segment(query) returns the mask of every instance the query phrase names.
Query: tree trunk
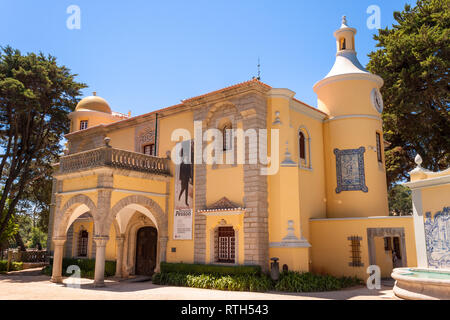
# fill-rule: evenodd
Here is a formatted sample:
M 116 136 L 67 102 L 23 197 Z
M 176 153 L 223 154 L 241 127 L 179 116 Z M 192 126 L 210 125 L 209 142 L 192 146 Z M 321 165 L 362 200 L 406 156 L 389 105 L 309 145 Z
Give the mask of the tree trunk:
M 15 239 L 17 244 L 20 251 L 26 251 L 26 248 L 21 236 L 19 232 L 18 231 L 15 235 Z

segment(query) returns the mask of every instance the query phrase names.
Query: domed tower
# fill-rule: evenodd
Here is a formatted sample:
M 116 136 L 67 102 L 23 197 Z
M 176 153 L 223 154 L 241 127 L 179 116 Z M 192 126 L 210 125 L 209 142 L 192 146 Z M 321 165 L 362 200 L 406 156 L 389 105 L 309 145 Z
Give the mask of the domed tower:
M 377 216 L 388 215 L 387 189 L 383 145 L 383 137 L 381 113 L 383 108 L 382 98 L 379 90 L 383 84 L 382 78 L 367 71 L 358 61 L 355 49 L 355 41 L 356 29 L 349 27 L 344 16 L 342 25 L 334 34 L 337 46 L 336 61 L 328 75 L 314 85 L 314 90 L 318 96 L 318 108 L 329 116 L 324 125 L 324 140 L 327 199 L 327 214 L 329 218 Z
M 92 96 L 87 97 L 81 100 L 77 105 L 74 112 L 70 113 L 69 117 L 71 120 L 71 132 L 82 130 L 102 124 L 106 124 L 111 123 L 118 120 L 114 118 L 108 102 L 104 99 L 96 95 L 95 91 Z

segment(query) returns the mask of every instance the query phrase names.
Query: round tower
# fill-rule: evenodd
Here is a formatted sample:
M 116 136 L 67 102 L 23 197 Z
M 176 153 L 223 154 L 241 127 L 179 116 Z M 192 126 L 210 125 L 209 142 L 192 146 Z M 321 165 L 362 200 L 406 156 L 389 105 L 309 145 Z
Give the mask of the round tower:
M 111 123 L 117 120 L 112 116 L 112 112 L 110 107 L 107 101 L 99 96 L 98 97 L 95 91 L 92 96 L 85 97 L 78 103 L 74 111 L 68 115 L 71 120 L 71 132 L 88 129 L 88 128 L 100 125 L 101 124 L 106 124 Z
M 327 199 L 327 217 L 332 218 L 376 216 L 388 215 L 387 192 L 381 112 L 383 108 L 382 98 L 379 90 L 383 84 L 382 78 L 365 70 L 358 60 L 355 48 L 355 41 L 356 29 L 349 27 L 344 16 L 342 25 L 334 34 L 336 39 L 337 51 L 335 63 L 328 75 L 314 85 L 314 90 L 318 96 L 318 108 L 329 115 L 324 124 L 324 140 Z

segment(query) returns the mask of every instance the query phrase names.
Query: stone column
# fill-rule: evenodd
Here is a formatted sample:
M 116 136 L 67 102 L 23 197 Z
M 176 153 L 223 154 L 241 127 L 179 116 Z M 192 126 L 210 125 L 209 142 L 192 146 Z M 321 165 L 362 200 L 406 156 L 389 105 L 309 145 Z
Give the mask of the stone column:
M 62 266 L 63 254 L 64 246 L 66 239 L 67 238 L 61 237 L 55 237 L 54 239 L 53 237 L 54 247 L 53 261 L 52 276 L 51 281 L 55 283 L 62 283 Z
M 122 270 L 123 262 L 123 258 L 124 244 L 125 236 L 123 235 L 119 235 L 121 236 L 116 237 L 116 246 L 117 244 L 116 251 L 116 272 L 115 277 L 120 278 L 124 277 L 123 276 Z
M 155 270 L 155 272 L 160 272 L 160 263 L 166 261 L 166 257 L 167 247 L 168 237 L 161 236 L 159 240 L 159 255 L 157 263 Z
M 96 252 L 95 271 L 94 286 L 97 287 L 103 287 L 104 285 L 104 277 L 105 263 L 105 259 L 106 245 L 109 239 L 109 237 L 105 236 L 98 236 L 93 238 L 96 243 Z

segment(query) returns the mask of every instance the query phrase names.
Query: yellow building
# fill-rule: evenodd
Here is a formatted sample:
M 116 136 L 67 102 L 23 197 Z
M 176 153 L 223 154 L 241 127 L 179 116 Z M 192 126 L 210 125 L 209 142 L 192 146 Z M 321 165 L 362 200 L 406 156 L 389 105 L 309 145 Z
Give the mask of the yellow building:
M 211 264 L 260 265 L 264 271 L 269 270 L 271 258 L 278 257 L 281 266 L 294 270 L 366 277 L 367 266 L 378 264 L 383 275 L 388 276 L 394 266 L 416 266 L 413 217 L 389 217 L 381 115 L 382 100 L 379 90 L 383 83 L 381 78 L 366 71 L 358 62 L 355 49 L 355 29 L 348 27 L 344 18 L 341 28 L 335 32 L 337 47 L 336 62 L 329 74 L 313 87 L 318 97 L 318 109 L 296 99 L 293 90 L 274 88 L 255 79 L 183 101 L 178 105 L 135 117 L 113 113 L 105 100 L 95 95 L 81 100 L 74 112 L 70 114 L 71 132 L 67 134 L 68 150 L 55 167 L 53 202 L 49 229 L 54 253 L 53 281 L 60 282 L 62 257 L 96 258 L 95 284 L 102 285 L 105 259 L 117 261 L 116 276 L 125 277 L 136 274 L 151 274 L 159 269 L 160 261 Z

